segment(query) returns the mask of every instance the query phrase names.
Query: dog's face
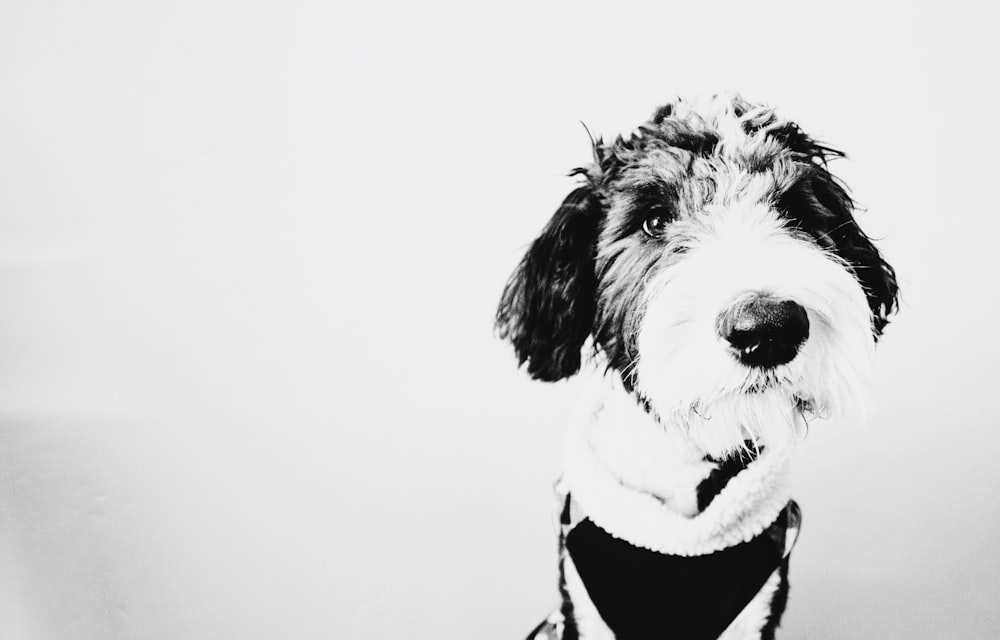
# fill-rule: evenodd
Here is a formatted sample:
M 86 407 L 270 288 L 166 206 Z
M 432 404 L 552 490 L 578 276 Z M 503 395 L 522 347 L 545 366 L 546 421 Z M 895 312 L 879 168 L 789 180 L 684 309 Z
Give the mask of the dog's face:
M 725 455 L 751 441 L 768 446 L 793 437 L 797 414 L 839 415 L 859 402 L 875 343 L 896 305 L 897 288 L 893 271 L 854 220 L 852 200 L 827 169 L 827 160 L 842 154 L 812 140 L 794 124 L 737 97 L 723 97 L 698 105 L 679 102 L 664 106 L 631 138 L 595 144 L 595 164 L 573 172 L 586 178 L 584 184 L 571 193 L 527 253 L 506 287 L 497 318 L 501 335 L 511 341 L 532 377 L 554 381 L 574 374 L 581 365 L 581 350 L 588 337 L 630 391 L 659 420 L 680 426 L 711 455 Z

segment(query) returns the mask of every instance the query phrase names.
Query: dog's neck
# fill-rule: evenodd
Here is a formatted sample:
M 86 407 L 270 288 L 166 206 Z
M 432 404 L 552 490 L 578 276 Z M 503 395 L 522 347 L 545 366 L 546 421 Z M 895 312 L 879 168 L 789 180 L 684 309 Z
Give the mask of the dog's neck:
M 787 487 L 788 451 L 766 451 L 744 469 L 738 464 L 733 478 L 725 478 L 715 489 L 720 495 L 708 505 L 699 500 L 699 488 L 721 470 L 722 463 L 709 459 L 701 449 L 684 436 L 684 429 L 659 422 L 642 407 L 635 397 L 609 378 L 604 381 L 605 391 L 599 404 L 578 415 L 571 426 L 564 468 L 564 489 L 576 497 L 585 512 L 611 533 L 637 544 L 687 555 L 705 553 L 730 543 L 718 537 L 724 529 L 748 525 L 749 529 L 738 534 L 757 531 L 771 522 L 789 498 Z

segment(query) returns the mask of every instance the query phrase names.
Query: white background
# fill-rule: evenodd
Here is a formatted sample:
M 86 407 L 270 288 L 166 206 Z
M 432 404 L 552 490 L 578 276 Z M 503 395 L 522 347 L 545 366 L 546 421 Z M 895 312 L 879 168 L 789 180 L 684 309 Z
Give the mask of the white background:
M 784 638 L 972 639 L 1000 636 L 1000 498 L 997 306 L 998 53 L 995 16 L 988 3 L 508 3 L 358 3 L 352 10 L 329 3 L 58 1 L 0 4 L 0 639 L 519 638 L 555 604 L 555 543 L 549 509 L 563 425 L 581 385 L 531 383 L 492 334 L 493 307 L 521 252 L 574 184 L 565 174 L 591 157 L 581 120 L 605 138 L 629 131 L 672 96 L 732 89 L 770 105 L 851 156 L 833 166 L 867 210 L 859 218 L 898 269 L 905 304 L 882 344 L 869 424 L 817 425 L 796 465 L 797 494 L 806 522 L 794 560 Z

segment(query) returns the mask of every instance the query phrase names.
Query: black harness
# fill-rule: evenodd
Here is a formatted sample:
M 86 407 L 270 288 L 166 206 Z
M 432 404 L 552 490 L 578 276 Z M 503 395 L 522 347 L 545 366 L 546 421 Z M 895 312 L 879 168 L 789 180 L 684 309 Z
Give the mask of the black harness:
M 573 525 L 567 519 L 562 523 L 570 529 L 565 535 L 566 548 L 591 599 L 601 616 L 618 640 L 663 640 L 674 638 L 685 640 L 712 640 L 718 638 L 761 589 L 772 573 L 785 563 L 797 534 L 801 517 L 797 503 L 790 501 L 771 525 L 753 539 L 713 553 L 696 556 L 671 555 L 635 546 L 608 533 L 586 518 Z M 570 499 L 568 495 L 564 516 L 568 516 Z

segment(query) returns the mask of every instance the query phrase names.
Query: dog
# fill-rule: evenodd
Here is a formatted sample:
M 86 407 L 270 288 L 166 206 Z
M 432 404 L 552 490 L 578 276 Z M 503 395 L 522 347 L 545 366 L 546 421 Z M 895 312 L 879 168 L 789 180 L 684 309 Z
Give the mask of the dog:
M 734 93 L 699 101 L 676 100 L 661 107 L 635 133 L 608 143 L 592 139 L 593 163 L 570 172 L 580 180 L 529 248 L 505 287 L 496 316 L 497 334 L 512 344 L 520 363 L 535 380 L 558 381 L 577 374 L 587 353 L 604 372 L 593 402 L 572 422 L 562 475 L 557 485 L 561 606 L 528 636 L 533 640 L 684 638 L 772 639 L 788 600 L 788 560 L 802 516 L 789 491 L 788 462 L 812 420 L 855 415 L 864 402 L 875 345 L 899 301 L 895 272 L 855 220 L 853 200 L 827 164 L 845 154 L 814 139 L 769 107 L 749 102 Z

